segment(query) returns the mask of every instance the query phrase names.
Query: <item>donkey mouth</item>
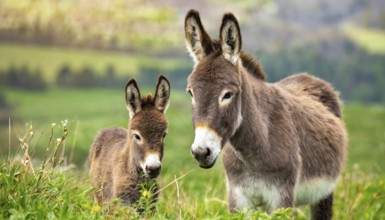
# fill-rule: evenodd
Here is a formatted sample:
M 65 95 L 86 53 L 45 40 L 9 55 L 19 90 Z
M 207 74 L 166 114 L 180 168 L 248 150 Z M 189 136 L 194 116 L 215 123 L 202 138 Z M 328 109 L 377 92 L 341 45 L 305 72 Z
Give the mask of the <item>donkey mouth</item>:
M 204 162 L 198 161 L 200 167 L 205 169 L 209 169 L 213 167 L 215 165 L 216 161 L 216 159 L 211 162 L 205 161 Z
M 160 170 L 158 171 L 154 171 L 146 173 L 146 176 L 151 179 L 153 179 L 159 176 L 160 172 Z

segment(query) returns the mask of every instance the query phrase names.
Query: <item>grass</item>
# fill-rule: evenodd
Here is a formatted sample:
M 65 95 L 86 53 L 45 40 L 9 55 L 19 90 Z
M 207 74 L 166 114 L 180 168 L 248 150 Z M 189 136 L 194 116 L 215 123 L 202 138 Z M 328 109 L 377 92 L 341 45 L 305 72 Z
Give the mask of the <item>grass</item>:
M 139 218 L 132 209 L 107 207 L 101 208 L 93 204 L 91 185 L 87 181 L 88 175 L 84 166 L 89 147 L 97 131 L 102 128 L 114 126 L 127 127 L 128 117 L 125 107 L 123 91 L 103 89 L 85 90 L 66 90 L 56 89 L 34 93 L 8 89 L 5 93 L 13 108 L 11 115 L 13 121 L 12 136 L 22 137 L 32 128 L 24 123 L 33 123 L 34 138 L 29 142 L 31 159 L 34 164 L 40 164 L 52 134 L 54 140 L 62 136 L 63 127 L 61 120 L 68 119 L 68 136 L 64 142 L 68 156 L 74 147 L 73 161 L 76 167 L 65 173 L 57 173 L 58 168 L 44 170 L 46 177 L 36 188 L 36 176 L 21 163 L 21 157 L 14 160 L 1 160 L 0 218 L 22 218 L 27 215 L 31 218 L 49 218 L 54 216 L 67 219 L 76 218 L 92 219 L 105 218 Z M 243 213 L 237 214 L 230 214 L 227 209 L 224 170 L 220 159 L 212 169 L 206 170 L 200 169 L 190 154 L 189 149 L 193 139 L 193 130 L 191 124 L 190 98 L 186 93 L 173 90 L 171 96 L 171 104 L 167 114 L 169 122 L 169 134 L 166 139 L 162 172 L 159 181 L 161 186 L 167 186 L 161 193 L 156 213 L 147 213 L 149 218 L 162 219 L 245 219 L 251 217 Z M 378 219 L 385 218 L 385 166 L 383 159 L 385 148 L 385 109 L 379 106 L 365 106 L 357 104 L 350 104 L 345 107 L 344 115 L 350 138 L 349 161 L 336 189 L 334 212 L 335 219 Z M 4 135 L 0 144 L 2 155 L 8 155 L 7 125 L 1 131 Z M 252 217 L 258 219 L 285 219 L 287 214 L 276 214 L 284 217 L 269 217 L 262 213 L 254 212 Z M 306 219 L 309 213 L 308 208 L 302 207 L 295 219 Z M 17 149 L 19 145 L 17 140 L 13 139 L 11 145 L 12 149 Z M 51 135 L 52 122 L 56 123 L 54 131 Z M 34 172 L 39 174 L 39 165 Z M 152 87 L 142 92 L 152 91 Z M 291 210 L 283 210 L 280 212 L 288 212 Z M 7 199 L 10 195 L 14 199 Z
M 352 167 L 358 166 L 360 169 L 371 172 L 381 173 L 385 173 L 385 164 L 382 162 L 384 158 L 385 152 L 385 110 L 383 106 L 366 106 L 359 104 L 351 104 L 346 107 L 344 114 L 345 122 L 349 132 L 349 159 L 348 164 Z
M 107 67 L 110 65 L 114 66 L 117 74 L 123 75 L 134 75 L 138 73 L 142 67 L 159 69 L 161 71 L 172 70 L 186 66 L 186 61 L 173 58 L 158 58 L 131 53 L 99 51 L 53 47 L 46 47 L 29 45 L 11 44 L 0 43 L 0 72 L 6 70 L 11 66 L 19 67 L 24 66 L 29 67 L 32 71 L 37 70 L 41 71 L 45 80 L 50 83 L 55 81 L 58 70 L 64 65 L 68 65 L 72 70 L 79 71 L 85 67 L 92 67 L 93 70 L 100 74 L 105 72 Z
M 362 47 L 366 49 L 369 53 L 385 54 L 385 32 L 382 30 L 373 29 L 361 27 L 350 25 L 343 25 L 342 29 L 346 36 Z

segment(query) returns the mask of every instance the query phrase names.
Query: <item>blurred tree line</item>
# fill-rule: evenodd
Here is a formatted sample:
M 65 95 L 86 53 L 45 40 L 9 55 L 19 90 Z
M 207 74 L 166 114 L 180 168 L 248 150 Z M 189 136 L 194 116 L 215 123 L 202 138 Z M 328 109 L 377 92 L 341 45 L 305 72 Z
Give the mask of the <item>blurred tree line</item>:
M 288 75 L 299 72 L 306 72 L 315 75 L 332 83 L 337 90 L 339 90 L 343 99 L 349 101 L 357 101 L 365 103 L 385 103 L 385 95 L 384 91 L 385 81 L 385 54 L 375 54 L 369 53 L 349 41 L 344 39 L 339 39 L 343 41 L 336 45 L 333 38 L 333 42 L 322 42 L 316 46 L 285 49 L 275 53 L 268 53 L 261 51 L 257 51 L 256 55 L 261 61 L 269 82 L 274 82 L 279 80 Z M 335 48 L 338 44 L 341 48 Z
M 260 59 L 269 82 L 275 82 L 291 74 L 299 72 L 306 72 L 315 75 L 332 83 L 341 93 L 342 98 L 347 101 L 357 101 L 367 103 L 385 103 L 385 95 L 384 91 L 385 79 L 385 54 L 375 54 L 369 53 L 344 38 L 340 44 L 341 48 L 335 48 L 337 44 L 330 42 L 325 42 L 312 46 L 282 49 L 278 52 L 255 51 L 255 56 Z M 134 75 L 129 73 L 125 74 L 117 73 L 113 65 L 107 65 L 103 73 L 98 73 L 90 66 L 86 66 L 81 69 L 74 69 L 70 66 L 65 64 L 58 69 L 54 83 L 49 85 L 42 76 L 42 74 L 39 69 L 31 70 L 27 66 L 17 67 L 12 66 L 0 73 L 0 84 L 2 88 L 7 87 L 34 91 L 41 90 L 45 90 L 50 87 L 71 88 L 123 88 L 129 77 Z M 156 77 L 160 74 L 165 75 L 170 81 L 173 89 L 185 90 L 186 80 L 192 69 L 191 65 L 177 69 L 164 71 L 160 69 L 144 67 L 134 77 L 145 86 L 152 87 Z M 1 94 L 5 91 L 0 89 L 0 107 L 6 105 L 5 96 Z
M 324 42 L 316 45 L 319 47 L 305 46 L 294 48 L 283 48 L 276 52 L 256 51 L 255 56 L 260 59 L 267 76 L 269 82 L 273 82 L 277 81 L 291 74 L 299 72 L 306 72 L 315 75 L 332 83 L 336 89 L 340 91 L 343 99 L 349 101 L 357 101 L 367 103 L 385 103 L 385 93 L 383 92 L 385 83 L 385 54 L 375 54 L 369 53 L 344 38 L 337 44 L 329 42 Z M 113 65 L 107 65 L 103 73 L 99 73 L 94 70 L 90 66 L 86 66 L 79 70 L 75 70 L 66 64 L 57 70 L 56 77 L 53 85 L 49 85 L 42 76 L 40 69 L 30 70 L 28 66 L 16 67 L 12 66 L 0 73 L 0 84 L 2 88 L 7 87 L 32 91 L 45 90 L 51 86 L 63 88 L 123 88 L 128 79 L 133 74 L 127 74 L 117 73 Z M 134 76 L 145 86 L 152 87 L 155 78 L 160 74 L 164 74 L 170 81 L 173 89 L 184 89 L 186 85 L 186 80 L 191 71 L 191 66 L 187 66 L 182 68 L 166 71 L 154 68 L 143 68 Z M 0 106 L 5 106 L 6 101 L 3 88 L 0 92 Z M 343 48 L 334 48 L 339 45 Z
M 107 65 L 104 71 L 101 73 L 96 72 L 91 66 L 85 66 L 79 70 L 73 69 L 70 65 L 64 64 L 57 71 L 55 79 L 53 83 L 48 83 L 44 78 L 40 70 L 31 71 L 28 66 L 17 67 L 13 66 L 4 71 L 0 71 L 0 84 L 2 87 L 26 90 L 31 91 L 44 91 L 51 87 L 66 88 L 70 89 L 73 88 L 83 89 L 92 88 L 116 88 L 120 89 L 124 87 L 129 78 L 134 76 L 129 73 L 125 74 L 117 73 L 115 67 L 112 65 Z M 191 70 L 191 67 L 187 67 L 179 69 L 170 70 L 166 72 L 160 69 L 144 67 L 134 77 L 145 86 L 149 86 L 153 87 L 153 82 L 157 77 L 158 75 L 162 74 L 169 78 L 172 83 L 173 88 L 178 89 L 184 89 L 185 85 L 186 79 Z M 0 107 L 4 102 L 2 98 L 2 90 L 0 90 Z

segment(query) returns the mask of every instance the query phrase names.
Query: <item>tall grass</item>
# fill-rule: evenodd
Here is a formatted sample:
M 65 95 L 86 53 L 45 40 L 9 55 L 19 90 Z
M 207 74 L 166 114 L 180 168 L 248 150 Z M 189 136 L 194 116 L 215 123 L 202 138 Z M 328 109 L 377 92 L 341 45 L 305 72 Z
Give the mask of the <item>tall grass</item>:
M 178 178 L 174 174 L 174 179 L 160 190 L 161 195 L 159 203 L 155 205 L 156 212 L 150 204 L 151 198 L 147 190 L 142 191 L 142 197 L 139 202 L 141 207 L 145 207 L 144 213 L 138 214 L 135 207 L 119 206 L 119 200 L 115 200 L 110 206 L 101 207 L 93 202 L 92 197 L 93 189 L 86 174 L 72 171 L 65 171 L 65 167 L 60 162 L 60 157 L 55 157 L 55 153 L 64 147 L 66 133 L 64 130 L 61 136 L 51 138 L 58 141 L 48 141 L 48 157 L 39 163 L 31 158 L 28 151 L 30 141 L 33 136 L 33 131 L 28 127 L 25 138 L 20 140 L 19 147 L 21 157 L 8 158 L 0 162 L 0 218 L 9 219 L 141 219 L 259 219 L 292 219 L 292 209 L 279 209 L 271 215 L 258 211 L 252 212 L 250 211 L 232 214 L 227 211 L 226 202 L 219 198 L 213 197 L 208 188 L 204 187 L 197 189 L 206 193 L 203 198 L 193 196 L 190 191 L 180 186 L 188 173 Z M 337 188 L 335 196 L 334 219 L 385 219 L 385 178 L 375 178 L 356 169 L 344 173 Z M 296 213 L 294 219 L 307 219 L 308 209 L 300 209 Z M 222 184 L 210 182 L 205 183 L 214 188 Z M 203 181 L 196 177 L 195 181 Z M 57 138 L 64 138 L 60 142 Z
M 151 183 L 142 184 L 142 196 L 137 203 L 130 206 L 121 206 L 118 198 L 104 208 L 93 202 L 92 195 L 95 189 L 90 185 L 87 175 L 73 171 L 68 171 L 63 154 L 57 152 L 64 152 L 66 139 L 69 133 L 67 122 L 63 121 L 61 126 L 57 126 L 54 122 L 51 126 L 51 131 L 44 159 L 40 162 L 30 156 L 31 144 L 34 134 L 32 125 L 27 125 L 25 135 L 19 139 L 19 151 L 14 158 L 9 157 L 0 162 L 0 218 L 11 219 L 123 219 L 194 219 L 203 217 L 220 219 L 224 218 L 241 219 L 251 218 L 256 219 L 291 219 L 292 209 L 281 209 L 270 215 L 260 212 L 250 212 L 235 214 L 224 213 L 225 207 L 216 207 L 212 210 L 197 205 L 197 200 L 194 205 L 180 198 L 188 193 L 179 188 L 179 181 L 189 174 L 189 172 L 177 178 L 174 174 L 174 180 L 162 187 L 159 191 L 153 192 Z M 154 193 L 168 193 L 164 190 L 171 187 L 175 185 L 173 193 L 168 192 L 169 200 L 161 199 L 158 205 L 151 203 Z M 54 130 L 58 127 L 62 130 L 59 136 L 55 136 Z M 141 208 L 141 213 L 136 211 Z
M 86 197 L 90 196 L 92 189 L 86 182 L 86 178 L 76 177 L 72 177 L 61 172 L 65 156 L 61 153 L 65 146 L 65 140 L 68 134 L 67 125 L 63 121 L 62 128 L 62 134 L 55 137 L 53 131 L 57 125 L 52 125 L 51 135 L 48 142 L 44 158 L 39 165 L 34 163 L 38 162 L 30 156 L 31 150 L 31 142 L 34 136 L 33 125 L 28 125 L 24 136 L 19 139 L 18 150 L 21 152 L 13 158 L 9 157 L 1 161 L 0 166 L 0 218 L 11 219 L 43 219 L 66 218 L 71 219 L 79 217 L 87 217 L 91 214 L 87 207 L 92 207 L 92 202 Z

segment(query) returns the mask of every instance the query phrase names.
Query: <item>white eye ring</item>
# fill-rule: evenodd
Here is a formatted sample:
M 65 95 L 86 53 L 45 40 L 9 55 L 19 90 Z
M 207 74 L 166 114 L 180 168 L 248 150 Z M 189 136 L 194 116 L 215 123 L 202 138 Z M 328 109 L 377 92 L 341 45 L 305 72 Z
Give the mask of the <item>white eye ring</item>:
M 188 88 L 187 91 L 190 95 L 191 96 L 192 104 L 194 104 L 195 103 L 193 91 L 192 90 Z
M 137 134 L 133 134 L 134 138 L 139 141 L 141 141 L 141 137 Z
M 223 95 L 222 100 L 223 101 L 227 99 L 228 99 L 232 98 L 233 94 L 233 93 L 229 91 L 230 92 L 227 92 Z
M 220 96 L 219 97 L 219 105 L 222 106 L 229 104 L 234 96 L 235 93 L 231 90 L 223 90 Z
M 138 134 L 140 133 L 136 131 L 132 131 L 132 136 L 136 141 L 140 143 L 142 140 L 142 138 L 140 134 Z
M 190 89 L 187 91 L 190 95 L 192 99 L 193 98 L 193 94 L 191 90 Z

